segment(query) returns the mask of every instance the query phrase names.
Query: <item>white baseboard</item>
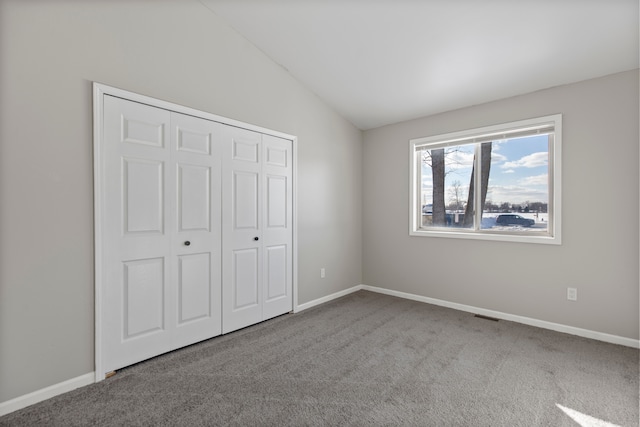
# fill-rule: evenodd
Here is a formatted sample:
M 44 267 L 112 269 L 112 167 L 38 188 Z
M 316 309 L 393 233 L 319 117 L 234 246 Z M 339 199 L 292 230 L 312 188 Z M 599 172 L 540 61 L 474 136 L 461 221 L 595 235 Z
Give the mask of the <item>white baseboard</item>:
M 294 308 L 294 314 L 299 312 L 321 304 L 341 297 L 349 294 L 363 289 L 363 285 L 358 285 L 351 288 L 331 294 L 303 304 L 297 305 Z
M 460 304 L 413 294 L 365 285 L 361 285 L 355 288 L 379 293 L 441 306 L 458 310 L 491 317 L 564 333 L 634 348 L 640 348 L 640 340 L 633 339 L 575 327 L 555 323 L 486 309 Z
M 36 391 L 10 400 L 5 402 L 0 403 L 0 416 L 2 416 L 34 404 L 87 385 L 95 383 L 95 373 L 91 372 Z
M 450 308 L 541 328 L 634 348 L 640 348 L 640 340 L 632 339 L 584 329 L 501 312 L 451 302 L 393 290 L 365 285 L 361 284 L 294 307 L 294 314 L 360 290 L 364 290 Z M 0 403 L 0 416 L 7 414 L 72 390 L 95 382 L 95 373 L 91 372 L 87 374 L 65 381 L 8 401 Z

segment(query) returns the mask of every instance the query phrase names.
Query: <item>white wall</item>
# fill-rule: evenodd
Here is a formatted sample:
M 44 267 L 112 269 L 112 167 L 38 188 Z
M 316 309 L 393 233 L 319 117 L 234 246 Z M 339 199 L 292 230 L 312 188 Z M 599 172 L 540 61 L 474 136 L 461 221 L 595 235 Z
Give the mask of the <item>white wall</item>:
M 298 136 L 299 302 L 304 303 L 361 283 L 361 225 L 362 133 L 338 115 L 196 0 L 148 1 L 0 0 L 0 403 L 94 371 L 94 334 L 92 116 L 91 81 L 95 81 Z M 327 279 L 319 279 L 319 268 L 326 267 Z
M 564 86 L 371 130 L 364 133 L 363 258 L 363 278 L 365 284 L 447 301 L 615 335 L 638 340 L 639 333 L 639 164 L 639 74 L 637 70 Z M 409 139 L 547 115 L 563 113 L 562 246 L 438 238 L 412 237 L 408 236 L 409 200 Z M 578 287 L 578 302 L 566 300 L 566 287 Z

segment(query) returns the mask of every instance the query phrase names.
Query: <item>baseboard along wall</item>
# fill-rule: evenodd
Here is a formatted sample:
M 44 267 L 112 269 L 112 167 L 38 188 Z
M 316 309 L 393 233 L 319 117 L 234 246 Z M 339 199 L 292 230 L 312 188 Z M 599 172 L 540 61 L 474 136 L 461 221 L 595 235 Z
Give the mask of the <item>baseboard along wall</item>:
M 64 381 L 10 400 L 5 402 L 0 403 L 0 416 L 2 416 L 26 407 L 40 402 L 73 390 L 77 388 L 95 383 L 95 373 L 91 372 L 65 381 Z
M 388 289 L 361 284 L 296 306 L 293 311 L 297 313 L 336 299 L 361 290 L 369 291 L 421 302 L 481 315 L 528 325 L 619 345 L 635 348 L 640 348 L 640 340 L 633 339 L 535 319 L 451 302 Z M 91 372 L 80 376 L 7 401 L 0 403 L 0 416 L 8 414 L 15 411 L 95 382 L 95 373 Z
M 418 295 L 361 284 L 345 290 L 299 305 L 294 310 L 294 312 L 299 312 L 304 310 L 360 290 L 364 290 L 426 303 L 449 308 L 499 319 L 569 334 L 591 339 L 634 348 L 640 348 L 640 340 L 623 337 L 546 321 L 476 307 Z

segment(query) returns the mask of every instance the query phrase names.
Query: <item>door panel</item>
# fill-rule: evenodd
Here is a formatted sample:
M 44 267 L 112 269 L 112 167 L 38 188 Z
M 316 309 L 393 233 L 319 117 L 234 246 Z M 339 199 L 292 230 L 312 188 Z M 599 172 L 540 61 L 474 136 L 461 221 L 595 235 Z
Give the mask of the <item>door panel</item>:
M 292 141 L 264 134 L 263 143 L 264 156 L 266 160 L 263 166 L 263 175 L 265 190 L 264 228 L 262 232 L 262 239 L 265 250 L 264 254 L 266 267 L 264 273 L 265 291 L 263 297 L 263 320 L 286 313 L 293 309 L 293 301 L 292 294 L 293 290 L 292 249 L 293 236 L 292 173 Z
M 124 234 L 140 232 L 163 233 L 164 217 L 163 201 L 164 191 L 164 163 L 159 161 L 151 161 L 142 159 L 124 158 L 122 167 L 123 173 L 122 181 L 123 201 Z
M 235 171 L 233 173 L 232 205 L 233 213 L 234 230 L 244 229 L 246 231 L 258 232 L 258 221 L 259 215 L 258 211 L 259 195 L 259 175 L 253 172 Z
M 180 231 L 186 231 L 190 230 L 199 231 L 209 231 L 211 227 L 211 168 L 206 166 L 178 164 L 178 226 Z
M 199 253 L 201 254 L 183 255 L 178 257 L 179 276 L 178 285 L 179 298 L 178 323 L 181 324 L 191 321 L 202 319 L 211 316 L 213 311 L 211 295 L 212 290 L 210 285 L 211 277 L 211 265 L 209 253 Z
M 177 285 L 175 297 L 177 329 L 173 341 L 175 348 L 209 338 L 221 334 L 221 190 L 220 177 L 221 169 L 220 133 L 222 124 L 186 115 L 173 113 L 171 119 L 173 156 L 175 160 L 176 179 L 175 184 L 177 192 L 175 201 L 178 221 L 172 227 L 175 254 L 174 265 L 174 281 Z
M 292 310 L 292 220 L 293 215 L 292 196 L 292 141 L 229 126 L 223 130 L 223 205 L 227 206 L 223 212 L 223 334 L 287 312 Z
M 262 279 L 260 271 L 262 262 L 260 235 L 262 218 L 259 214 L 262 208 L 260 170 L 260 151 L 262 134 L 229 126 L 225 126 L 223 132 L 222 148 L 223 152 L 223 173 L 222 177 L 223 193 L 223 254 L 223 334 L 262 321 Z
M 276 299 L 288 297 L 287 288 L 287 271 L 289 267 L 287 261 L 287 246 L 285 245 L 266 247 L 266 261 L 265 265 L 266 271 L 266 286 L 265 301 L 270 302 Z
M 260 134 L 250 131 L 236 128 L 232 130 L 235 135 L 232 138 L 232 154 L 231 159 L 251 163 L 257 165 L 259 161 L 258 155 L 261 136 Z
M 170 337 L 172 308 L 169 303 L 170 279 L 171 238 L 167 231 L 167 224 L 171 219 L 168 196 L 171 190 L 164 185 L 169 179 L 169 170 L 166 166 L 170 161 L 169 140 L 170 113 L 164 110 L 105 95 L 104 101 L 102 161 L 104 173 L 103 182 L 104 187 L 103 198 L 105 209 L 103 228 L 104 275 L 102 291 L 102 316 L 104 327 L 102 332 L 104 373 L 170 350 Z
M 288 206 L 287 177 L 285 176 L 276 176 L 266 175 L 266 188 L 267 192 L 266 197 L 267 206 L 266 213 L 266 219 L 265 223 L 267 228 L 283 228 L 287 226 Z
M 259 303 L 258 296 L 259 291 L 258 286 L 258 264 L 259 260 L 257 247 L 249 249 L 237 250 L 233 252 L 233 285 L 234 291 L 232 311 L 235 311 L 252 307 L 256 307 Z
M 268 166 L 274 166 L 282 168 L 287 168 L 291 157 L 287 146 L 279 146 L 275 144 L 269 145 L 268 142 L 265 148 L 265 164 Z M 268 135 L 267 137 L 268 141 L 270 138 Z
M 108 372 L 221 333 L 220 166 L 220 124 L 109 96 L 104 96 L 103 151 L 105 223 L 103 237 L 105 276 L 103 287 L 103 369 Z
M 177 130 L 177 151 L 190 152 L 203 155 L 212 155 L 212 134 L 202 129 L 188 129 L 184 127 L 179 127 Z M 184 119 L 189 116 L 183 116 Z
M 123 263 L 124 271 L 123 287 L 124 305 L 122 324 L 124 326 L 123 339 L 127 340 L 141 335 L 164 330 L 165 311 L 164 306 L 164 287 L 165 282 L 164 271 L 164 261 L 162 257 L 142 260 L 131 260 Z
M 167 123 L 164 118 L 154 120 L 151 116 L 140 116 L 141 109 L 136 107 L 130 108 L 125 107 L 121 116 L 122 128 L 122 142 L 126 143 L 147 145 L 159 148 L 165 148 L 165 132 Z

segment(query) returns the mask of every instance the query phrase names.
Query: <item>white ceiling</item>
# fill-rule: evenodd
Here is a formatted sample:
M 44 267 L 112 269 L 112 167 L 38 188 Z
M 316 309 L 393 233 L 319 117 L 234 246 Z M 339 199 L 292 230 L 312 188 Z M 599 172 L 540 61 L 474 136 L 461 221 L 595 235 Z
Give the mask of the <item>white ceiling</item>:
M 356 126 L 363 130 L 555 86 L 638 68 L 639 64 L 639 6 L 637 0 L 199 0 L 206 6 Z

